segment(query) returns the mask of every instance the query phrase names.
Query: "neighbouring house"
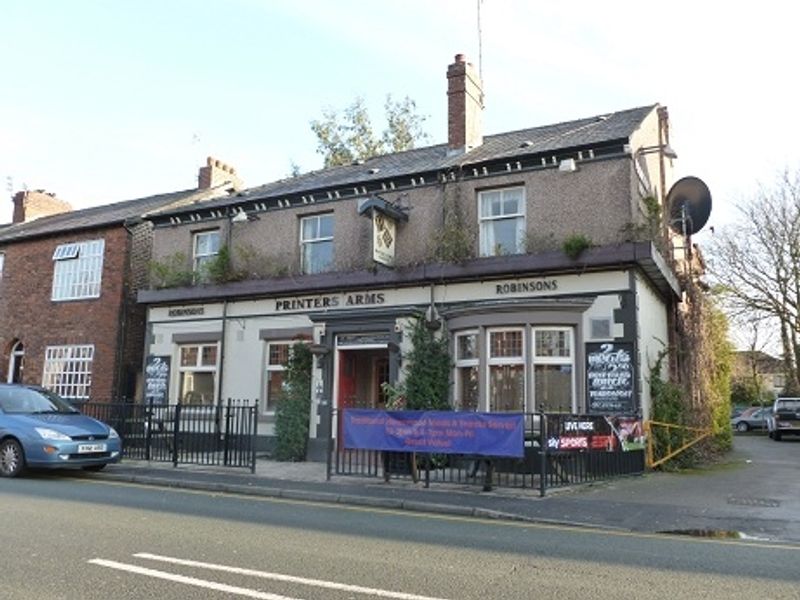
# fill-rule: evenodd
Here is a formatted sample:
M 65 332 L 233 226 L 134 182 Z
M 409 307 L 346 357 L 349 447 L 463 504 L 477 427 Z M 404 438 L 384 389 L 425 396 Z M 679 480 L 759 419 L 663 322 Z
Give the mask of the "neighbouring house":
M 235 174 L 211 160 L 200 171 L 200 188 L 148 197 L 80 210 L 72 210 L 68 203 L 42 190 L 18 192 L 14 197 L 13 222 L 0 227 L 0 380 L 42 385 L 73 401 L 101 400 L 107 401 L 134 397 L 140 384 L 143 351 L 144 309 L 136 303 L 136 292 L 148 279 L 152 224 L 141 218 L 152 210 L 227 194 L 227 189 L 236 183 Z
M 782 360 L 761 351 L 739 351 L 735 353 L 732 377 L 735 382 L 742 382 L 747 389 L 762 390 L 772 398 L 782 395 L 785 385 L 785 365 Z
M 235 195 L 151 213 L 154 260 L 195 274 L 190 285 L 155 286 L 138 294 L 147 311 L 146 356 L 170 364 L 168 398 L 189 405 L 212 406 L 228 398 L 259 400 L 262 432 L 269 434 L 281 395 L 288 350 L 297 339 L 310 342 L 314 356 L 309 457 L 322 458 L 330 431 L 320 408 L 383 407 L 382 383 L 402 380 L 413 320 L 419 315 L 449 340 L 452 358 L 451 404 L 455 409 L 487 411 L 546 411 L 648 417 L 651 408 L 647 382 L 652 364 L 674 336 L 674 320 L 682 289 L 673 269 L 667 234 L 658 216 L 673 175 L 667 109 L 656 104 L 489 136 L 481 131 L 482 91 L 477 71 L 460 54 L 448 68 L 448 142 L 321 170 L 247 189 Z

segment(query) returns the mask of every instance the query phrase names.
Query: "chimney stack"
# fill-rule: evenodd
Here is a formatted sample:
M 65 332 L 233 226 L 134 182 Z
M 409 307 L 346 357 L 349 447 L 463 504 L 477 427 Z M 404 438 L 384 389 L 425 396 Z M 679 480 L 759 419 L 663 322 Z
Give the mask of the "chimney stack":
M 38 218 L 62 213 L 71 211 L 72 207 L 69 203 L 56 197 L 55 194 L 46 192 L 43 190 L 33 190 L 31 191 L 21 191 L 15 194 L 13 198 L 14 206 L 12 223 L 20 223 L 33 221 Z
M 210 189 L 228 183 L 236 190 L 241 189 L 242 183 L 236 174 L 235 169 L 229 165 L 212 157 L 208 157 L 206 166 L 200 168 L 198 176 L 198 189 Z
M 448 142 L 449 154 L 465 153 L 483 143 L 482 126 L 483 93 L 481 80 L 474 66 L 468 62 L 463 54 L 456 54 L 454 63 L 448 66 L 447 74 L 448 82 Z

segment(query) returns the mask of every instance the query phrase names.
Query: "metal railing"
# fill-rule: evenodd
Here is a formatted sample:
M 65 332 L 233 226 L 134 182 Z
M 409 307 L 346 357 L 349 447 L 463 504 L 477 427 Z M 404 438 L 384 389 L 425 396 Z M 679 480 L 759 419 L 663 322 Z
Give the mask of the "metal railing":
M 160 462 L 171 462 L 175 467 L 179 464 L 192 464 L 246 468 L 255 473 L 258 404 L 247 401 L 228 399 L 226 403 L 212 406 L 175 404 L 171 405 L 160 405 L 125 402 L 88 402 L 76 406 L 85 414 L 105 422 L 116 429 L 123 441 L 123 456 L 132 459 Z
M 423 483 L 427 487 L 434 483 L 480 486 L 487 491 L 495 487 L 536 489 L 542 497 L 547 489 L 580 484 L 616 477 L 643 473 L 645 469 L 645 454 L 643 448 L 626 450 L 617 437 L 611 435 L 597 435 L 598 441 L 590 443 L 587 435 L 587 448 L 559 449 L 558 444 L 566 422 L 598 423 L 612 430 L 605 417 L 581 415 L 525 413 L 524 445 L 522 458 L 495 457 L 464 454 L 436 454 L 413 452 L 385 452 L 377 450 L 343 448 L 337 439 L 330 439 L 327 469 L 328 478 L 334 475 L 343 476 L 407 480 Z M 338 421 L 339 410 L 331 410 L 331 432 Z

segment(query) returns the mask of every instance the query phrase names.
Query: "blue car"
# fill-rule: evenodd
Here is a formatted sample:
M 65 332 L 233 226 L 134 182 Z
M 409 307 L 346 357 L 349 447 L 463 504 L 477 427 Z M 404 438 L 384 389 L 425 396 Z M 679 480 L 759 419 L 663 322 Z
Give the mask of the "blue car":
M 120 461 L 122 447 L 120 437 L 113 428 L 97 420 L 82 414 L 67 401 L 51 391 L 35 386 L 16 384 L 0 384 L 0 477 L 14 477 L 23 472 L 26 467 L 45 468 L 80 467 L 86 470 L 98 471 L 110 463 Z

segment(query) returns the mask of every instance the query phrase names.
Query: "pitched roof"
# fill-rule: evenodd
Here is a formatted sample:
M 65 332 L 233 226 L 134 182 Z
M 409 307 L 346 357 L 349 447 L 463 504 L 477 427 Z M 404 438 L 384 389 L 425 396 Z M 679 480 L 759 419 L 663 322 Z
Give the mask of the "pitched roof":
M 627 141 L 644 119 L 658 105 L 650 105 L 566 122 L 486 136 L 482 145 L 466 153 L 449 154 L 447 143 L 373 157 L 361 163 L 327 168 L 272 182 L 245 190 L 234 196 L 202 202 L 197 208 L 212 208 L 226 206 L 239 202 L 333 188 L 418 174 L 443 171 L 455 168 L 501 160 L 516 160 L 520 157 L 590 147 L 612 142 Z M 157 211 L 162 215 L 173 211 L 168 210 Z
M 193 199 L 206 199 L 219 193 L 217 189 L 207 190 L 190 189 L 135 199 L 94 207 L 66 212 L 39 218 L 28 222 L 0 225 L 0 244 L 8 242 L 77 230 L 81 230 L 120 224 L 129 219 L 142 216 L 152 211 L 169 206 L 177 206 L 189 202 Z

